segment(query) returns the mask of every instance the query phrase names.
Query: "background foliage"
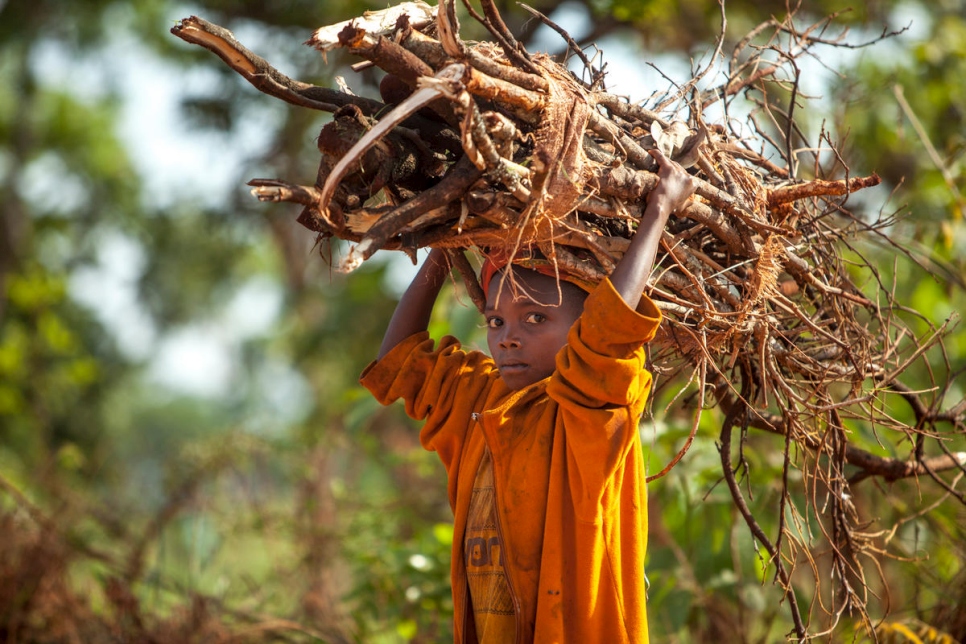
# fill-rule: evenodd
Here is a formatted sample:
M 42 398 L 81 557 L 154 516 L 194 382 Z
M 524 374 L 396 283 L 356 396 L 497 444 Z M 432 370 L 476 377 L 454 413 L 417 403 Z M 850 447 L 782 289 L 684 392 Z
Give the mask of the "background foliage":
M 229 28 L 249 47 L 295 78 L 330 86 L 339 74 L 359 93 L 374 95 L 373 78 L 348 69 L 351 62 L 332 55 L 327 65 L 302 43 L 313 29 L 378 7 L 356 2 L 77 2 L 0 2 L 0 535 L 0 637 L 8 641 L 216 641 L 437 642 L 449 638 L 448 552 L 452 537 L 441 467 L 419 448 L 413 424 L 395 407 L 380 409 L 355 383 L 374 353 L 401 286 L 412 272 L 406 259 L 384 258 L 347 277 L 335 272 L 291 211 L 254 202 L 243 187 L 250 177 L 312 178 L 318 159 L 313 140 L 326 117 L 258 94 L 205 51 L 188 47 L 167 33 L 174 22 L 193 13 Z M 963 221 L 966 132 L 966 6 L 961 0 L 872 2 L 852 11 L 836 0 L 803 6 L 803 21 L 835 12 L 858 38 L 909 26 L 898 38 L 821 61 L 814 73 L 823 97 L 810 105 L 813 140 L 828 128 L 855 173 L 879 172 L 886 185 L 863 197 L 865 208 L 900 212 L 893 238 L 915 242 L 914 256 L 900 255 L 885 241 L 862 250 L 881 258 L 881 278 L 924 316 L 919 323 L 924 333 L 963 309 L 966 238 Z M 767 567 L 720 485 L 713 416 L 684 461 L 651 488 L 650 611 L 657 642 L 780 641 L 790 628 Z M 887 545 L 871 602 L 885 641 L 966 639 L 966 514 L 962 503 L 927 481 L 865 481 L 855 499 Z M 709 50 L 719 27 L 719 7 L 708 0 L 534 3 L 585 42 L 597 42 L 611 66 L 610 86 L 622 88 L 620 72 L 652 60 L 684 69 Z M 766 482 L 781 477 L 781 441 L 751 434 L 745 448 L 758 516 L 778 516 Z M 652 470 L 669 460 L 688 431 L 688 421 L 663 414 L 669 400 L 657 400 L 644 432 Z M 432 333 L 478 339 L 474 310 L 465 298 L 450 297 L 437 309 Z M 734 2 L 727 6 L 731 42 L 756 24 L 787 9 L 783 2 Z M 517 7 L 506 5 L 503 15 L 533 49 L 561 47 Z M 834 640 L 869 638 L 846 616 L 834 623 L 814 609 L 812 630 Z M 933 370 L 963 369 L 966 334 L 957 326 Z M 814 600 L 803 575 L 803 613 Z M 949 403 L 963 396 L 961 375 Z

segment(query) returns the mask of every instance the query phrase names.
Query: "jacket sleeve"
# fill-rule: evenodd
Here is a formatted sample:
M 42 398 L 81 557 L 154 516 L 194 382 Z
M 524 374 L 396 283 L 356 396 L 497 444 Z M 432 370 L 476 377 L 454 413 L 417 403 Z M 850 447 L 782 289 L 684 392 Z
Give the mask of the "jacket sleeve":
M 646 358 L 643 345 L 654 337 L 661 321 L 661 312 L 646 295 L 636 311 L 628 307 L 609 281 L 605 279 L 587 298 L 583 313 L 570 331 L 567 344 L 557 355 L 556 371 L 548 384 L 547 394 L 557 402 L 566 442 L 572 494 L 580 515 L 592 521 L 602 506 L 607 506 L 620 492 L 610 489 L 623 479 L 622 473 L 616 471 L 626 464 L 630 448 L 639 449 L 638 424 L 650 391 L 652 378 L 645 365 Z
M 427 421 L 420 433 L 420 441 L 424 448 L 438 452 L 448 469 L 457 456 L 473 413 L 483 399 L 496 373 L 492 360 L 480 352 L 462 350 L 458 341 L 450 335 L 442 338 L 437 347 L 426 331 L 412 335 L 401 342 L 378 361 L 371 363 L 362 373 L 360 381 L 380 403 L 387 405 L 399 399 L 404 400 L 406 413 L 413 419 Z
M 646 397 L 652 378 L 645 368 L 645 356 L 643 345 L 653 338 L 661 322 L 661 313 L 649 298 L 643 297 L 637 311 L 630 309 L 614 289 L 609 280 L 605 280 L 587 298 L 583 313 L 570 331 L 567 344 L 557 357 L 557 373 L 549 384 L 549 392 L 558 402 L 589 408 L 601 408 L 633 405 L 642 397 Z

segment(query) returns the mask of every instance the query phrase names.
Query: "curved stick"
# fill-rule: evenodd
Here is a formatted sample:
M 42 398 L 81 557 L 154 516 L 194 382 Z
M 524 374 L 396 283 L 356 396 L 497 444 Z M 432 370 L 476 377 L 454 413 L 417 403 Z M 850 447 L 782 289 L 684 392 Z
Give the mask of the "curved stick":
M 447 248 L 446 253 L 452 266 L 457 270 L 463 280 L 467 293 L 474 304 L 481 314 L 484 312 L 486 304 L 486 295 L 483 291 L 475 271 L 469 262 L 463 250 L 458 248 Z
M 789 602 L 796 633 L 801 641 L 805 641 L 807 634 L 799 609 L 789 575 L 781 559 L 781 553 L 776 549 L 755 519 L 742 494 L 734 475 L 731 458 L 731 446 L 732 428 L 747 409 L 746 397 L 750 392 L 750 380 L 742 368 L 742 392 L 728 411 L 721 427 L 719 450 L 724 478 L 737 508 L 742 515 L 751 533 L 765 547 L 775 564 L 777 573 Z
M 327 178 L 320 195 L 318 207 L 321 212 L 325 213 L 336 187 L 358 158 L 397 125 L 413 113 L 435 100 L 445 95 L 441 87 L 423 87 L 407 98 L 382 119 L 345 154 L 333 168 Z M 459 64 L 454 64 L 440 71 L 435 78 L 444 82 L 460 82 L 466 67 Z
M 646 477 L 646 483 L 649 483 L 664 476 L 682 459 L 689 449 L 697 432 L 704 407 L 704 392 L 706 384 L 706 379 L 707 359 L 701 359 L 699 366 L 699 376 L 698 380 L 699 396 L 697 407 L 690 432 L 684 444 L 671 461 L 658 473 L 654 475 Z

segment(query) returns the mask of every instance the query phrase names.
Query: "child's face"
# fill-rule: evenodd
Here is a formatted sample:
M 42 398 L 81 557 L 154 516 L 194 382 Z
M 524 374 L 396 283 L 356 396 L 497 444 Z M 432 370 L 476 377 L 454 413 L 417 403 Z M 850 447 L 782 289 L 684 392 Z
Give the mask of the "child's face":
M 575 285 L 561 281 L 559 292 L 556 279 L 527 269 L 513 268 L 513 276 L 518 288 L 512 288 L 507 278 L 500 293 L 502 274 L 495 275 L 489 287 L 485 315 L 489 350 L 506 384 L 512 389 L 521 389 L 549 377 L 555 369 L 555 355 L 566 343 L 569 330 L 582 311 L 586 293 Z

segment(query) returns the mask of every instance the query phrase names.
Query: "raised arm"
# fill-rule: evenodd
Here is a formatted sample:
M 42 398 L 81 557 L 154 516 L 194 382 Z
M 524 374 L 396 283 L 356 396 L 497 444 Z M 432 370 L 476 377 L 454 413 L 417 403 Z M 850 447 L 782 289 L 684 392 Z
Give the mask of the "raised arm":
M 442 287 L 446 280 L 450 269 L 445 251 L 433 248 L 400 300 L 389 323 L 377 356 L 379 360 L 399 343 L 414 334 L 427 329 L 434 304 Z
M 649 151 L 659 164 L 659 181 L 655 189 L 649 194 L 646 207 L 636 232 L 628 249 L 610 276 L 611 281 L 616 290 L 631 308 L 636 308 L 639 303 L 648 277 L 652 269 L 661 237 L 670 214 L 682 205 L 695 191 L 695 181 L 679 164 L 667 158 L 657 149 Z

